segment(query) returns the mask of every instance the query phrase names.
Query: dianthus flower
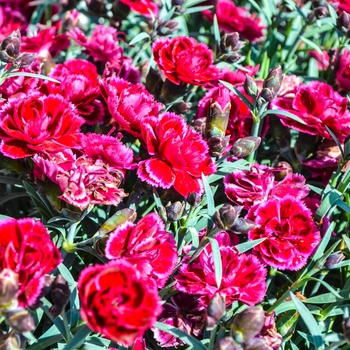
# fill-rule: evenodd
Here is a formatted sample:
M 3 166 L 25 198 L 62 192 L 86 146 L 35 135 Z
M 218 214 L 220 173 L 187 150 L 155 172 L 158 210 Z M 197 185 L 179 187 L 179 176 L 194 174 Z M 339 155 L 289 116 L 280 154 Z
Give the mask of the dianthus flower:
M 278 115 L 281 119 L 282 124 L 286 126 L 308 134 L 320 136 L 329 139 L 333 138 L 326 129 L 326 125 L 331 130 L 341 143 L 350 133 L 350 113 L 348 110 L 348 101 L 346 97 L 343 97 L 338 93 L 329 85 L 318 81 L 315 81 L 308 85 L 303 84 L 295 87 L 295 98 L 284 97 L 275 99 L 271 103 L 272 109 L 280 110 L 284 110 L 296 115 L 306 123 L 302 124 L 288 117 L 282 115 Z
M 350 51 L 346 49 L 344 49 L 341 54 L 339 59 L 339 63 L 338 67 L 336 71 L 336 80 L 341 91 L 350 92 Z
M 178 257 L 176 243 L 172 235 L 165 231 L 165 226 L 158 214 L 152 213 L 142 218 L 136 225 L 129 221 L 121 225 L 114 231 L 110 233 L 106 245 L 105 253 L 107 258 L 112 259 L 123 259 L 128 261 L 133 264 L 144 278 L 152 278 L 156 281 L 159 288 L 163 287 L 167 279 L 173 271 L 176 265 Z
M 78 281 L 78 290 L 81 303 L 81 317 L 93 331 L 100 333 L 107 338 L 115 342 L 124 346 L 131 346 L 137 339 L 143 335 L 148 328 L 152 327 L 161 311 L 160 299 L 158 295 L 157 290 L 152 280 L 143 280 L 140 276 L 136 268 L 126 261 L 122 259 L 103 265 L 97 265 L 89 267 L 83 270 Z
M 165 76 L 168 79 L 175 84 L 186 83 L 200 86 L 219 78 L 219 71 L 217 67 L 213 65 L 213 56 L 211 50 L 204 43 L 198 43 L 192 38 L 181 36 L 170 39 L 158 39 L 153 46 L 153 52 L 154 58 L 160 70 Z
M 167 189 L 173 186 L 175 190 L 186 198 L 191 192 L 202 193 L 202 189 L 201 174 L 210 175 L 216 171 L 216 167 L 209 156 L 207 143 L 203 139 L 201 135 L 187 125 L 183 118 L 173 113 L 168 112 L 161 115 L 159 119 L 153 118 L 146 118 L 141 126 L 142 130 L 142 139 L 151 158 L 141 161 L 139 165 L 137 173 L 140 179 L 153 186 Z
M 130 7 L 131 10 L 135 12 L 139 13 L 147 17 L 151 17 L 151 13 L 156 17 L 158 13 L 158 6 L 151 0 L 121 0 L 121 2 Z
M 100 97 L 100 90 L 98 82 L 98 74 L 95 65 L 85 60 L 77 59 L 73 59 L 57 65 L 49 74 L 49 76 L 61 82 L 59 83 L 47 82 L 44 86 L 46 94 L 60 94 L 68 101 L 72 103 L 76 106 L 78 114 L 85 119 L 86 123 L 90 125 L 98 123 L 104 120 L 105 111 L 102 102 L 97 99 Z
M 6 1 L 5 5 L 0 3 L 0 43 L 8 36 L 13 32 L 18 29 L 20 29 L 22 33 L 27 26 L 28 22 L 23 12 L 15 8 L 12 3 Z
M 141 123 L 145 117 L 153 117 L 158 118 L 158 114 L 164 106 L 160 103 L 158 103 L 142 84 L 136 84 L 134 85 L 123 79 L 112 77 L 110 79 L 101 81 L 101 92 L 103 97 L 107 104 L 108 108 L 113 120 L 117 123 L 120 129 L 125 131 L 133 136 L 137 138 L 141 138 Z
M 241 7 L 237 7 L 232 0 L 218 0 L 216 4 L 215 11 L 220 29 L 226 31 L 227 33 L 238 32 L 242 38 L 251 41 L 255 41 L 263 36 L 263 31 L 264 27 L 259 19 L 254 14 L 250 14 L 245 8 Z M 202 12 L 209 21 L 213 21 L 214 15 L 210 10 L 206 10 Z
M 84 123 L 84 119 L 78 116 L 73 106 L 62 97 L 58 95 L 40 96 L 40 94 L 34 94 L 19 98 L 13 98 L 0 109 L 0 138 L 2 142 L 0 147 L 0 151 L 6 156 L 13 158 L 21 158 L 28 157 L 40 152 L 58 152 L 63 150 L 68 147 L 77 148 L 81 148 L 80 143 L 82 136 L 80 132 L 80 126 Z
M 184 261 L 175 277 L 176 283 L 174 288 L 185 293 L 201 296 L 198 299 L 201 306 L 207 306 L 209 302 L 217 292 L 221 296 L 225 297 L 226 305 L 229 306 L 235 301 L 240 301 L 249 305 L 253 305 L 262 301 L 266 292 L 266 284 L 265 280 L 267 271 L 254 255 L 240 254 L 234 247 L 226 246 L 220 246 L 220 252 L 222 263 L 222 281 L 219 288 L 216 283 L 214 261 L 211 246 L 207 245 L 200 255 L 193 262 L 189 264 Z
M 70 31 L 69 35 L 80 45 L 85 48 L 85 52 L 92 57 L 94 61 L 104 63 L 109 62 L 118 67 L 121 65 L 124 60 L 130 60 L 123 56 L 123 48 L 117 44 L 117 30 L 111 27 L 107 27 L 103 25 L 96 25 L 91 35 L 91 38 L 87 38 L 83 32 L 79 28 L 75 28 Z
M 253 248 L 254 252 L 262 262 L 277 269 L 285 270 L 298 270 L 306 264 L 308 258 L 316 248 L 320 241 L 320 233 L 317 229 L 312 217 L 312 213 L 301 200 L 293 196 L 287 195 L 280 199 L 270 199 L 259 205 L 257 209 L 248 213 L 247 219 L 253 220 L 259 227 L 248 232 L 248 238 L 251 240 L 266 238 L 263 242 Z
M 33 305 L 37 300 L 44 286 L 44 276 L 54 270 L 62 260 L 59 251 L 52 241 L 48 232 L 41 222 L 29 218 L 17 220 L 13 219 L 7 219 L 0 222 L 0 270 L 8 268 L 18 274 L 19 285 L 18 298 L 19 306 L 24 307 Z

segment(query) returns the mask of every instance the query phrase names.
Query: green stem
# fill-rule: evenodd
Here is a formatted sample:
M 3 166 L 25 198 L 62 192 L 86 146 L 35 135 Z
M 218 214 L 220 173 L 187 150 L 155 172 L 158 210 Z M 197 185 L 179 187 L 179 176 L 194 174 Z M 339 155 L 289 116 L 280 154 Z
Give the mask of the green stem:
M 70 331 L 67 318 L 65 313 L 64 310 L 63 310 L 61 314 L 62 320 L 64 325 L 66 337 L 67 343 L 72 339 L 72 335 Z
M 255 136 L 255 137 L 259 136 L 260 122 L 260 118 L 261 117 L 257 116 L 252 110 L 253 122 L 251 133 L 251 136 Z M 247 160 L 250 163 L 254 163 L 257 151 L 255 151 L 248 155 Z

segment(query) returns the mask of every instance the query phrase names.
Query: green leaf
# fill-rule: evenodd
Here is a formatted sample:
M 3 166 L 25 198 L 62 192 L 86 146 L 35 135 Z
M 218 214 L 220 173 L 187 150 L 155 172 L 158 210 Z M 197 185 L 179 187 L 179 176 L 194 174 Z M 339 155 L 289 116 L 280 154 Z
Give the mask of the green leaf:
M 332 222 L 328 228 L 322 239 L 322 240 L 317 249 L 315 253 L 312 257 L 312 258 L 311 262 L 315 262 L 320 258 L 322 257 L 327 246 L 331 237 L 333 231 L 335 227 L 335 222 Z
M 304 125 L 306 125 L 306 123 L 301 119 L 297 116 L 289 112 L 282 110 L 268 110 L 262 114 L 261 118 L 263 118 L 267 115 L 282 115 L 287 117 L 291 119 Z
M 46 349 L 60 341 L 63 340 L 63 337 L 58 330 L 55 325 L 52 325 L 44 334 L 40 336 L 36 343 L 28 347 L 27 350 L 41 350 Z
M 149 41 L 150 37 L 149 34 L 144 32 L 142 32 L 140 33 L 133 38 L 129 43 L 130 46 L 134 45 L 139 42 L 147 38 Z
M 213 24 L 214 36 L 217 46 L 218 48 L 220 45 L 221 39 L 220 35 L 220 31 L 216 14 L 214 14 Z
M 215 205 L 213 195 L 213 193 L 209 184 L 207 178 L 203 173 L 202 175 L 202 179 L 204 186 L 204 190 L 206 195 L 207 205 L 207 212 L 210 217 L 211 217 L 214 215 L 215 211 Z
M 342 157 L 342 159 L 345 159 L 344 151 L 342 146 L 335 134 L 334 134 L 330 128 L 326 125 L 324 125 L 328 132 L 331 136 L 337 145 L 340 150 Z
M 315 221 L 319 221 L 327 214 L 330 209 L 342 195 L 342 193 L 338 191 L 339 190 L 333 188 L 326 194 L 322 200 L 322 202 L 315 214 Z
M 208 10 L 213 8 L 213 6 L 211 5 L 209 6 L 200 6 L 192 7 L 187 9 L 184 14 L 190 14 L 205 11 L 203 10 Z
M 61 84 L 61 82 L 53 78 L 40 74 L 25 72 L 12 72 L 7 75 L 7 77 L 25 76 L 34 78 L 38 78 L 43 80 L 47 80 L 56 83 Z
M 334 295 L 341 300 L 342 299 L 343 299 L 339 293 L 330 285 L 326 282 L 322 280 L 312 277 L 307 277 L 302 279 L 304 280 L 302 281 L 315 281 L 321 284 L 327 289 Z
M 241 254 L 249 250 L 258 245 L 265 240 L 266 240 L 266 237 L 263 238 L 254 240 L 245 242 L 237 245 L 235 247 L 239 252 Z
M 188 8 L 203 2 L 207 0 L 186 0 L 183 5 L 184 8 Z
M 28 193 L 24 192 L 17 192 L 15 193 L 11 193 L 2 197 L 0 200 L 0 205 L 4 204 L 5 203 L 14 199 L 16 199 L 24 197 L 28 197 Z
M 267 15 L 267 13 L 260 7 L 256 1 L 252 0 L 248 0 L 248 1 L 252 6 L 253 7 L 260 13 L 263 14 L 266 19 L 268 23 L 268 25 L 271 25 L 271 17 Z
M 253 106 L 252 104 L 244 94 L 242 93 L 235 87 L 231 84 L 225 81 L 221 80 L 219 80 L 220 83 L 226 87 L 241 99 L 244 104 L 251 110 L 253 110 Z
M 339 199 L 335 202 L 336 205 L 347 213 L 350 214 L 350 206 L 346 204 L 346 203 Z
M 189 345 L 196 350 L 207 350 L 205 346 L 198 340 L 186 333 L 176 328 L 166 324 L 160 322 L 156 322 L 154 326 L 156 328 L 162 331 L 172 335 L 181 340 L 185 343 Z
M 212 248 L 212 252 L 214 263 L 215 275 L 217 287 L 220 288 L 222 280 L 222 263 L 220 250 L 217 239 L 212 238 L 208 238 L 210 242 Z
M 341 290 L 343 291 L 339 291 L 341 298 L 337 298 L 333 293 L 326 293 L 311 297 L 303 301 L 305 303 L 310 304 L 323 304 L 339 302 L 350 300 L 350 290 Z
M 312 337 L 314 345 L 315 345 L 316 349 L 324 349 L 324 344 L 321 331 L 320 330 L 318 324 L 308 308 L 291 292 L 290 293 L 291 298 L 295 305 L 299 313 L 301 318 L 302 318 Z
M 321 189 L 312 185 L 308 184 L 306 185 L 314 192 L 320 195 L 322 194 L 323 190 L 324 189 Z
M 300 36 L 300 39 L 303 41 L 313 49 L 315 50 L 322 55 L 323 55 L 322 49 L 314 42 L 308 39 L 303 36 Z
M 73 350 L 78 348 L 82 345 L 84 344 L 85 340 L 91 332 L 90 328 L 86 325 L 84 325 L 74 336 L 67 344 L 65 348 L 63 349 L 68 350 Z

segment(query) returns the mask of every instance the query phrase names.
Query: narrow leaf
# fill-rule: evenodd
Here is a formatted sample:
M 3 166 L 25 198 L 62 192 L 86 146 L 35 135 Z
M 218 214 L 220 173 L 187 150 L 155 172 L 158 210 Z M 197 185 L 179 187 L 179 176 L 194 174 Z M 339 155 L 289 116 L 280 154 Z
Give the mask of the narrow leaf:
M 34 78 L 38 78 L 43 80 L 47 80 L 56 83 L 61 84 L 61 82 L 53 78 L 40 74 L 25 72 L 13 72 L 9 74 L 8 77 L 23 76 L 31 77 Z
M 297 116 L 289 112 L 282 110 L 268 110 L 262 114 L 262 118 L 266 116 L 267 115 L 282 115 L 288 117 L 293 120 L 298 122 L 304 125 L 306 125 L 306 123 L 301 119 Z
M 209 6 L 200 6 L 192 7 L 187 9 L 184 14 L 190 14 L 205 11 L 203 10 L 208 10 L 213 8 L 213 6 L 211 5 Z
M 130 46 L 134 45 L 139 42 L 147 38 L 148 39 L 150 38 L 149 34 L 144 32 L 142 32 L 140 33 L 133 38 L 129 43 Z
M 79 348 L 85 341 L 86 337 L 92 332 L 86 324 L 85 326 L 83 326 L 67 344 L 65 348 L 65 350 L 73 350 Z
M 204 186 L 207 202 L 207 210 L 208 214 L 210 217 L 214 215 L 215 211 L 215 206 L 214 202 L 213 193 L 209 184 L 207 178 L 203 173 L 202 175 L 202 179 Z
M 252 104 L 245 95 L 241 93 L 238 89 L 231 84 L 225 81 L 221 80 L 219 80 L 220 83 L 226 87 L 236 95 L 242 100 L 244 104 L 246 104 L 250 110 L 253 110 L 253 106 Z
M 246 242 L 236 245 L 235 247 L 239 252 L 241 254 L 249 250 L 258 245 L 265 240 L 267 239 L 265 238 L 267 237 L 263 238 Z
M 210 242 L 212 249 L 213 258 L 214 262 L 215 275 L 217 287 L 220 288 L 222 280 L 222 262 L 221 258 L 220 249 L 217 240 L 213 238 L 208 238 Z

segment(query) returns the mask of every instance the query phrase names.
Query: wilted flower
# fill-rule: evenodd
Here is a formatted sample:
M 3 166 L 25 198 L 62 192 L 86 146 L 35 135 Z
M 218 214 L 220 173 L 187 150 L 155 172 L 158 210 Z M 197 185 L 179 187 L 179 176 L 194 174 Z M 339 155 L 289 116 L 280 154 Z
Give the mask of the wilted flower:
M 263 36 L 263 32 L 264 27 L 261 22 L 259 18 L 256 18 L 256 15 L 249 14 L 246 8 L 241 7 L 237 7 L 232 0 L 218 0 L 216 4 L 215 11 L 220 29 L 228 33 L 238 32 L 242 38 L 251 41 L 255 41 Z M 209 21 L 213 21 L 214 13 L 210 10 L 206 10 L 202 12 Z
M 145 280 L 141 279 L 136 268 L 122 258 L 104 265 L 99 265 L 91 266 L 83 270 L 78 281 L 78 289 L 81 302 L 81 317 L 91 329 L 102 334 L 109 339 L 125 346 L 129 346 L 149 328 L 153 325 L 161 311 L 160 299 L 156 289 L 151 280 Z
M 251 240 L 265 238 L 265 240 L 253 248 L 254 252 L 260 259 L 264 263 L 277 269 L 286 270 L 298 270 L 306 264 L 308 258 L 313 252 L 320 241 L 320 233 L 317 229 L 312 217 L 312 213 L 297 196 L 286 195 L 280 199 L 270 199 L 259 205 L 255 211 L 250 211 L 247 218 L 252 220 L 260 226 L 248 232 L 248 238 Z
M 142 138 L 145 144 L 146 149 L 151 158 L 139 162 L 139 165 L 137 173 L 140 179 L 153 186 L 167 189 L 173 186 L 176 191 L 183 196 L 186 197 L 192 192 L 199 194 L 203 193 L 201 178 L 202 174 L 209 175 L 215 172 L 216 168 L 208 153 L 208 147 L 202 136 L 189 127 L 183 118 L 173 113 L 168 112 L 159 116 L 159 119 L 153 118 L 146 118 L 141 126 L 142 130 Z
M 6 313 L 6 321 L 11 328 L 17 333 L 24 333 L 29 331 L 33 331 L 35 329 L 35 325 L 34 320 L 30 313 L 26 309 L 22 308 L 17 308 L 19 309 L 16 309 Z
M 213 64 L 213 55 L 209 48 L 204 43 L 198 43 L 192 38 L 183 36 L 179 36 L 172 39 L 158 39 L 153 45 L 153 52 L 154 58 L 159 68 L 166 78 L 175 84 L 186 83 L 200 86 L 217 79 L 219 75 L 219 71 Z
M 28 157 L 40 152 L 58 152 L 68 147 L 79 148 L 81 139 L 80 126 L 84 123 L 84 119 L 78 116 L 71 104 L 58 95 L 40 96 L 38 93 L 20 98 L 13 98 L 0 110 L 0 138 L 2 141 L 0 149 L 3 154 L 11 158 L 21 158 Z
M 133 264 L 144 278 L 153 278 L 156 282 L 159 288 L 163 287 L 167 279 L 173 271 L 177 262 L 178 257 L 176 243 L 172 235 L 165 231 L 165 226 L 159 215 L 153 213 L 147 215 L 140 220 L 136 225 L 129 221 L 121 225 L 114 231 L 110 234 L 106 246 L 105 253 L 107 258 L 112 259 L 123 259 Z
M 41 222 L 29 218 L 19 220 L 11 219 L 7 219 L 0 222 L 0 231 L 7 234 L 2 234 L 2 239 L 0 245 L 0 270 L 6 269 L 10 269 L 17 273 L 19 286 L 18 295 L 19 307 L 25 307 L 33 305 L 37 300 L 44 285 L 44 275 L 49 273 L 57 267 L 61 261 L 61 259 L 59 251 L 51 240 L 48 232 Z
M 295 98 L 278 98 L 271 102 L 272 109 L 287 111 L 299 117 L 306 124 L 302 124 L 288 117 L 282 115 L 278 115 L 281 119 L 282 124 L 286 126 L 308 134 L 320 136 L 329 139 L 333 138 L 326 129 L 326 125 L 331 130 L 341 143 L 350 132 L 350 113 L 348 110 L 348 102 L 347 98 L 343 97 L 333 89 L 330 85 L 319 81 L 315 81 L 308 85 L 305 84 L 295 87 Z

